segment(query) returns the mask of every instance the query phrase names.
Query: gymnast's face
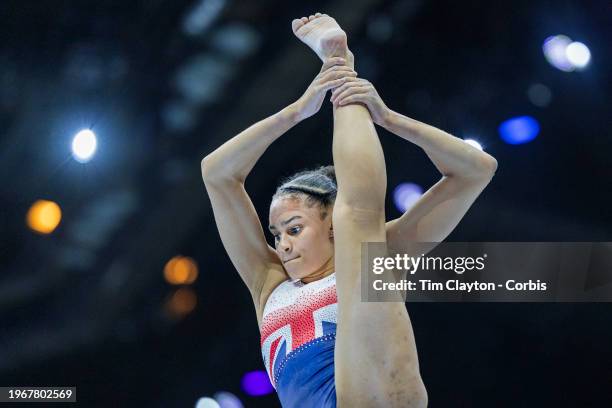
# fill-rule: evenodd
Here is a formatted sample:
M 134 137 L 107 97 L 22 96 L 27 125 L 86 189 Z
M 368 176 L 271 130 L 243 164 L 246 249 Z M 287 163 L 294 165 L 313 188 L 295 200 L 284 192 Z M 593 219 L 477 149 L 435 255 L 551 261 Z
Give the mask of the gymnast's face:
M 323 269 L 333 264 L 333 257 L 334 253 L 333 240 L 330 236 L 332 215 L 330 210 L 322 221 L 321 216 L 321 211 L 318 206 L 309 207 L 305 205 L 302 199 L 286 197 L 275 199 L 270 206 L 269 228 L 274 238 L 276 251 L 288 275 L 293 279 L 301 279 L 318 273 Z

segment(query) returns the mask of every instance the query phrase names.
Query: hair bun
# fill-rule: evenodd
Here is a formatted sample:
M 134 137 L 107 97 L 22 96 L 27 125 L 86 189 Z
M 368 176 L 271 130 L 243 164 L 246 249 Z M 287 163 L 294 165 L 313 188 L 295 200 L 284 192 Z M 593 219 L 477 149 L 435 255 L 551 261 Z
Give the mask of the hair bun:
M 333 165 L 329 165 L 325 166 L 321 166 L 317 171 L 331 179 L 333 183 L 337 185 L 336 175 L 335 173 L 335 169 Z

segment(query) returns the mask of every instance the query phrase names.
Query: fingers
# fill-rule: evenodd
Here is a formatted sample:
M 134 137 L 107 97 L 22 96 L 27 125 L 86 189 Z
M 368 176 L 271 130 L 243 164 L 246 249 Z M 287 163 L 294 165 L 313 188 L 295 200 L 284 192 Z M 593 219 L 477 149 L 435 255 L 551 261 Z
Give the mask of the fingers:
M 350 104 L 359 102 L 364 104 L 368 106 L 368 100 L 367 93 L 359 93 L 361 94 L 356 94 L 349 96 L 346 97 L 341 100 L 340 100 L 334 105 L 338 106 L 342 106 Z
M 322 66 L 320 72 L 323 72 L 332 67 L 338 65 L 345 65 L 346 61 L 344 58 L 338 57 L 333 57 L 328 59 L 327 59 Z
M 334 90 L 330 99 L 331 103 L 335 103 L 341 100 L 347 96 L 357 93 L 369 93 L 371 85 L 366 81 L 359 78 L 354 78 Z
M 330 76 L 317 82 L 315 85 L 317 91 L 326 91 L 330 89 L 333 89 L 343 84 L 347 81 L 352 79 L 356 73 L 352 74 L 344 71 L 338 72 L 332 72 Z
M 369 96 L 368 89 L 363 87 L 356 87 L 354 88 L 348 88 L 341 94 L 336 97 L 333 103 L 336 105 L 342 105 L 346 104 L 348 99 L 353 96 L 359 95 L 365 98 Z
M 334 89 L 330 100 L 333 102 L 339 94 L 346 90 L 346 89 L 350 87 L 363 86 L 365 85 L 363 80 L 360 78 L 355 78 L 350 81 L 350 82 L 345 84 L 341 87 Z
M 337 87 L 340 86 L 352 77 L 346 77 L 346 76 L 334 80 L 330 80 L 320 85 L 320 90 L 322 90 L 326 91 Z
M 318 84 L 322 84 L 332 80 L 338 79 L 344 77 L 356 78 L 357 73 L 350 68 L 345 66 L 333 66 L 326 71 L 318 75 L 316 81 Z

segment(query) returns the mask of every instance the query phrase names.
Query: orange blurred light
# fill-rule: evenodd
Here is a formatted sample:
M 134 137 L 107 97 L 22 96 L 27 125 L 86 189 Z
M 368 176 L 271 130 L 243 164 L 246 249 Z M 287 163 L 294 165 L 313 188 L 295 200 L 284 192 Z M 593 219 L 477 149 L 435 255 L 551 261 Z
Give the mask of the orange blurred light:
M 27 225 L 34 231 L 43 234 L 48 234 L 54 231 L 61 221 L 62 214 L 59 205 L 52 201 L 42 200 L 38 200 L 29 208 L 26 218 Z
M 198 278 L 198 268 L 196 263 L 191 257 L 175 256 L 167 262 L 164 268 L 164 277 L 168 283 L 176 285 L 193 283 Z
M 167 311 L 171 316 L 176 317 L 183 317 L 185 316 L 194 310 L 197 304 L 197 297 L 195 293 L 192 289 L 188 288 L 180 288 L 175 291 L 167 301 L 165 305 Z

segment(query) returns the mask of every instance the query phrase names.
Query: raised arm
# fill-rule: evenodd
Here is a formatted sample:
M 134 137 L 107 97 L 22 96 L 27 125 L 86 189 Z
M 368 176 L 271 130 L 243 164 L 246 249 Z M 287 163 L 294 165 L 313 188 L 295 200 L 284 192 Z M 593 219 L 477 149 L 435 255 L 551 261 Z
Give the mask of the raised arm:
M 277 113 L 253 125 L 231 139 L 203 159 L 201 165 L 203 179 L 210 199 L 216 223 L 223 244 L 232 262 L 250 291 L 257 306 L 263 285 L 270 270 L 284 272 L 274 249 L 267 244 L 262 227 L 253 204 L 244 187 L 245 180 L 257 161 L 263 154 L 269 145 L 300 121 L 316 113 L 322 104 L 327 90 L 341 84 L 347 78 L 355 75 L 353 71 L 341 65 L 345 62 L 340 59 L 328 61 L 300 99 Z
M 387 223 L 387 239 L 389 247 L 399 252 L 409 252 L 411 242 L 441 242 L 450 234 L 482 191 L 490 181 L 497 168 L 497 161 L 490 155 L 439 129 L 407 117 L 391 110 L 385 105 L 372 84 L 362 78 L 356 78 L 336 89 L 332 95 L 332 102 L 337 106 L 358 102 L 368 107 L 374 122 L 391 132 L 421 147 L 429 157 L 442 175 L 442 179 L 428 190 L 413 207 L 399 218 Z
M 274 250 L 270 248 L 266 241 L 262 227 L 253 204 L 244 187 L 246 177 L 269 145 L 297 123 L 294 105 L 290 105 L 279 112 L 253 125 L 230 140 L 202 160 L 201 167 L 203 178 L 213 211 L 216 224 L 223 244 L 233 264 L 256 301 L 271 265 L 278 263 Z

